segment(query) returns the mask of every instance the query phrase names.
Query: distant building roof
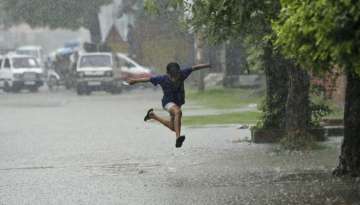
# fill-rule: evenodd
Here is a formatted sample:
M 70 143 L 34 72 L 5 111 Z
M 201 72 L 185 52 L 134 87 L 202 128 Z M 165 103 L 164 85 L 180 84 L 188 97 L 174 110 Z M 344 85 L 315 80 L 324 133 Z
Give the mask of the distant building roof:
M 106 37 L 105 38 L 105 42 L 113 42 L 126 43 L 123 39 L 118 30 L 115 24 L 113 24 L 108 33 Z
M 118 16 L 119 8 L 122 4 L 122 0 L 115 0 L 112 4 L 105 6 L 102 7 L 99 14 L 100 25 L 102 37 L 102 41 L 105 41 L 107 37 L 113 26 L 115 26 L 119 34 L 124 41 L 127 41 L 128 26 L 129 24 L 133 25 L 134 23 L 134 17 L 129 15 L 123 15 L 123 16 L 119 18 Z

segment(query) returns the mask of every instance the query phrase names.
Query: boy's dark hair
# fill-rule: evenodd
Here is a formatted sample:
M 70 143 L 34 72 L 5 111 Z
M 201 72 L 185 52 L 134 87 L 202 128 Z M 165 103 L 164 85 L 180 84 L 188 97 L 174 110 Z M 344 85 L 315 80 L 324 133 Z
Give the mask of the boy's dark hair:
M 180 68 L 179 64 L 175 62 L 172 62 L 168 64 L 166 68 L 167 70 L 167 74 L 168 74 L 173 77 L 178 77 L 178 76 L 180 73 Z

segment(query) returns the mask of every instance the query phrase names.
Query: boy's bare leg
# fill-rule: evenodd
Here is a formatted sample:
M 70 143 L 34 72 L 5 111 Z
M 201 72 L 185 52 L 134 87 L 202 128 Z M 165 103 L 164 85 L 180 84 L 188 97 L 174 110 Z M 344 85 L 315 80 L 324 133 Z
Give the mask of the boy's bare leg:
M 170 129 L 171 131 L 175 131 L 174 126 L 174 118 L 175 117 L 171 116 L 171 121 L 164 119 L 160 117 L 153 112 L 152 111 L 149 115 L 150 119 L 153 119 L 159 122 Z
M 180 137 L 181 129 L 181 122 L 182 112 L 180 108 L 181 107 L 179 107 L 175 105 L 171 107 L 169 111 L 172 116 L 174 116 L 174 130 L 176 134 L 176 138 L 179 138 Z

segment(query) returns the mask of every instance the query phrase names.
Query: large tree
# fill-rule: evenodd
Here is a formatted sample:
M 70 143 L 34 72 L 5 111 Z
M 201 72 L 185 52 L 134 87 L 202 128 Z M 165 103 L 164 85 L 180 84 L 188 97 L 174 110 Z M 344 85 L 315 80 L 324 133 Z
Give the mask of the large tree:
M 354 0 L 325 0 L 319 1 L 305 0 L 281 0 L 283 8 L 279 20 L 273 25 L 277 35 L 276 45 L 280 47 L 286 56 L 295 60 L 300 65 L 315 72 L 327 71 L 337 67 L 343 68 L 347 76 L 347 82 L 344 119 L 345 127 L 344 138 L 339 159 L 339 164 L 334 173 L 340 175 L 348 174 L 356 176 L 360 176 L 360 1 Z
M 83 27 L 89 30 L 92 43 L 100 43 L 101 39 L 100 23 L 99 21 L 98 14 L 101 6 L 112 2 L 112 0 L 45 0 L 47 1 L 39 0 L 2 0 L 4 11 L 14 22 L 20 23 L 24 22 L 33 27 L 48 27 L 52 29 L 61 28 L 72 29 L 76 29 Z

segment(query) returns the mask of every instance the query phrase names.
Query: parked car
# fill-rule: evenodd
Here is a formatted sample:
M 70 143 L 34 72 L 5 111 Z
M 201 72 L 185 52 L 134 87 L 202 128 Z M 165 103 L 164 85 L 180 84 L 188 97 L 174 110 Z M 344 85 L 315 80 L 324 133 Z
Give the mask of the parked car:
M 44 84 L 43 75 L 43 70 L 35 57 L 26 55 L 8 54 L 10 55 L 3 56 L 1 61 L 0 72 L 0 87 L 6 92 L 18 92 L 23 89 L 27 89 L 33 92 L 37 92 L 39 88 Z
M 116 65 L 114 64 L 113 55 L 110 53 L 102 53 L 85 53 L 79 55 L 77 64 L 76 69 L 76 90 L 79 95 L 87 94 L 88 96 L 93 91 L 106 91 L 112 93 L 117 93 L 121 92 L 122 85 L 120 81 L 116 80 L 114 77 L 114 73 L 116 69 Z

